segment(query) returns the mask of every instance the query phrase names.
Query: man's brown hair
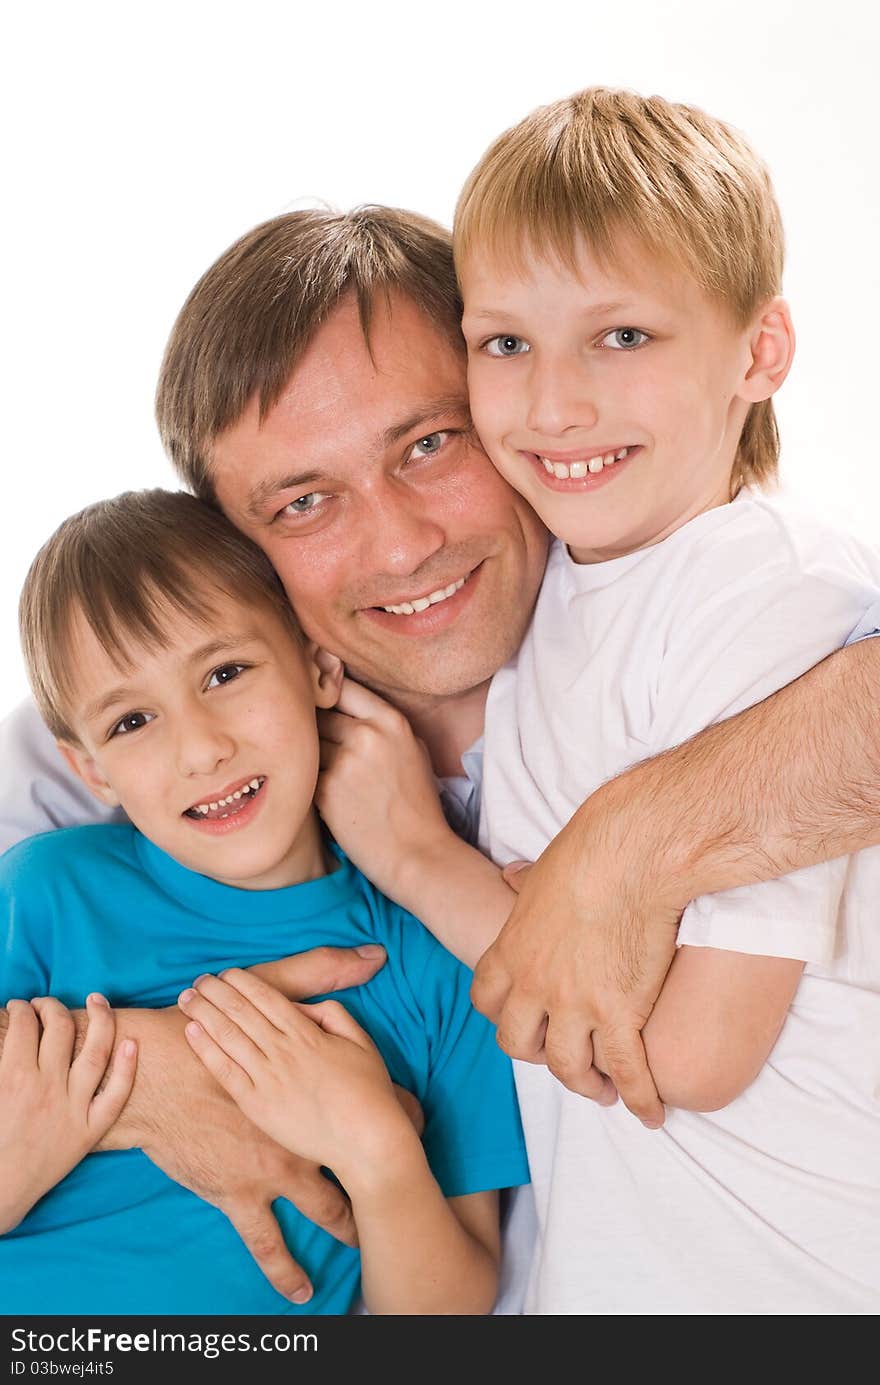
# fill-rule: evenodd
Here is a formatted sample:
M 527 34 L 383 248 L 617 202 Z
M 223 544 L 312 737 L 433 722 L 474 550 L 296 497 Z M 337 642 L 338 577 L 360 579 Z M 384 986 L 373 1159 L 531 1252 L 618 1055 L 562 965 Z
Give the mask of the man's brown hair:
M 555 256 L 572 267 L 581 239 L 600 261 L 612 264 L 629 242 L 684 268 L 710 297 L 727 305 L 737 326 L 745 326 L 759 307 L 780 292 L 783 263 L 783 231 L 769 173 L 739 132 L 699 109 L 625 91 L 594 87 L 539 109 L 500 136 L 486 152 L 464 185 L 456 210 L 454 232 L 456 263 L 461 267 L 474 247 L 517 268 L 526 252 Z M 732 490 L 746 483 L 767 481 L 777 472 L 779 439 L 771 400 L 751 405 L 740 439 Z
M 264 554 L 212 507 L 188 493 L 157 489 L 126 493 L 92 505 L 64 521 L 37 554 L 26 577 L 19 604 L 19 626 L 26 667 L 38 709 L 55 738 L 77 743 L 68 710 L 76 677 L 75 623 L 81 615 L 119 670 L 130 668 L 139 648 L 159 649 L 168 647 L 163 618 L 169 606 L 206 625 L 217 615 L 212 597 L 218 591 L 252 604 L 271 607 L 299 640 L 299 627 L 275 571 Z
M 233 244 L 197 282 L 174 324 L 161 369 L 155 405 L 161 438 L 180 477 L 199 496 L 215 498 L 210 469 L 210 444 L 240 418 L 253 394 L 258 393 L 262 418 L 276 403 L 294 367 L 320 326 L 347 295 L 354 294 L 367 344 L 375 299 L 398 293 L 412 300 L 456 346 L 463 347 L 460 331 L 461 303 L 454 271 L 450 232 L 426 218 L 398 209 L 368 206 L 345 213 L 307 209 L 281 216 L 256 227 Z

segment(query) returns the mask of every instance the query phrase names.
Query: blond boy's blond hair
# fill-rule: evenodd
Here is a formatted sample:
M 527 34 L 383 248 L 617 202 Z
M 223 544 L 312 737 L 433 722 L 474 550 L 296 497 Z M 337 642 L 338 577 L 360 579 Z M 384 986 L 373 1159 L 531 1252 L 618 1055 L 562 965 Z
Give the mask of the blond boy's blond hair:
M 687 270 L 710 297 L 727 305 L 737 326 L 746 326 L 760 306 L 780 292 L 784 251 L 781 219 L 768 171 L 739 132 L 699 109 L 625 91 L 594 87 L 539 109 L 495 140 L 472 172 L 460 196 L 455 214 L 454 249 L 459 271 L 474 249 L 520 268 L 527 252 L 554 255 L 571 267 L 581 240 L 602 263 L 621 262 L 620 239 Z M 772 480 L 778 468 L 779 438 L 771 400 L 752 405 L 740 438 L 731 489 Z

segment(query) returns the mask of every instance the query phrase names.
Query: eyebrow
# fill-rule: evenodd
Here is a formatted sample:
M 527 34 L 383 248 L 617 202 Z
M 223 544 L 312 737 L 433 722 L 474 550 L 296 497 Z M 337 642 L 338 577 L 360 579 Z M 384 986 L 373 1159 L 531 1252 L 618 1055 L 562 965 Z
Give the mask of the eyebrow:
M 240 649 L 246 645 L 255 643 L 260 638 L 256 633 L 225 636 L 207 642 L 191 652 L 186 659 L 186 663 L 191 666 L 222 653 Z M 100 717 L 115 705 L 138 700 L 139 694 L 137 688 L 122 684 L 112 688 L 85 708 L 82 714 L 84 722 L 90 723 Z
M 592 304 L 584 310 L 583 316 L 605 316 L 636 308 L 634 304 L 622 301 L 609 301 L 596 304 Z M 482 308 L 464 309 L 463 320 L 496 320 L 501 317 L 517 315 L 506 307 Z
M 378 450 L 384 451 L 398 443 L 405 437 L 445 415 L 454 414 L 459 417 L 470 417 L 467 399 L 463 394 L 434 397 L 416 405 L 409 414 L 380 432 L 375 439 Z M 326 480 L 329 474 L 326 470 L 311 470 L 286 474 L 263 480 L 252 488 L 246 506 L 246 515 L 255 520 L 260 519 L 262 509 L 268 499 L 280 492 L 318 483 Z

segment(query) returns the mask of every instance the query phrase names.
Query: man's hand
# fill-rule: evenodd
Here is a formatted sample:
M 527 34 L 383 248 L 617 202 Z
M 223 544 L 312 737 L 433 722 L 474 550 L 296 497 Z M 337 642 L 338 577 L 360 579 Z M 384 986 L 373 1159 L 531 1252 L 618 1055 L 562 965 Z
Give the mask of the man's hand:
M 648 1066 L 641 1036 L 673 957 L 680 910 L 650 899 L 641 886 L 640 842 L 620 842 L 620 832 L 603 822 L 598 795 L 571 819 L 528 872 L 505 871 L 505 879 L 520 894 L 508 921 L 476 967 L 472 991 L 474 1005 L 496 1024 L 499 1045 L 513 1057 L 545 1064 L 568 1089 L 609 1105 L 618 1091 L 628 1108 L 652 1129 L 661 1125 L 665 1114 Z
M 117 1012 L 119 1032 L 136 1034 L 140 1041 L 140 1063 L 135 1091 L 113 1139 L 102 1147 L 139 1147 L 172 1179 L 224 1212 L 275 1290 L 297 1303 L 306 1302 L 313 1292 L 306 1275 L 287 1250 L 271 1205 L 276 1197 L 288 1198 L 308 1218 L 345 1243 L 356 1244 L 356 1233 L 348 1199 L 315 1165 L 284 1150 L 249 1122 L 191 1053 L 182 1032 L 186 1019 L 175 1006 L 163 1011 Z M 323 948 L 258 968 L 296 1000 L 366 982 L 384 961 L 384 950 L 367 946 L 362 952 Z

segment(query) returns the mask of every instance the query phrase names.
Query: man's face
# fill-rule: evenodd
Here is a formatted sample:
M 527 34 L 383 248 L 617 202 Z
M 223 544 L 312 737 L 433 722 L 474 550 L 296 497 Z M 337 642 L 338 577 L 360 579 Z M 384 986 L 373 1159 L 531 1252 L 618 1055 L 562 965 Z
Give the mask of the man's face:
M 464 356 L 407 300 L 396 296 L 389 307 L 377 301 L 368 350 L 353 300 L 343 302 L 316 335 L 294 371 L 281 398 L 261 423 L 256 396 L 240 419 L 217 439 L 211 453 L 216 495 L 227 516 L 266 552 L 279 574 L 307 635 L 344 660 L 351 675 L 393 699 L 445 697 L 475 688 L 491 677 L 519 647 L 537 594 L 546 555 L 547 533 L 533 512 L 492 467 L 472 432 L 468 413 Z

